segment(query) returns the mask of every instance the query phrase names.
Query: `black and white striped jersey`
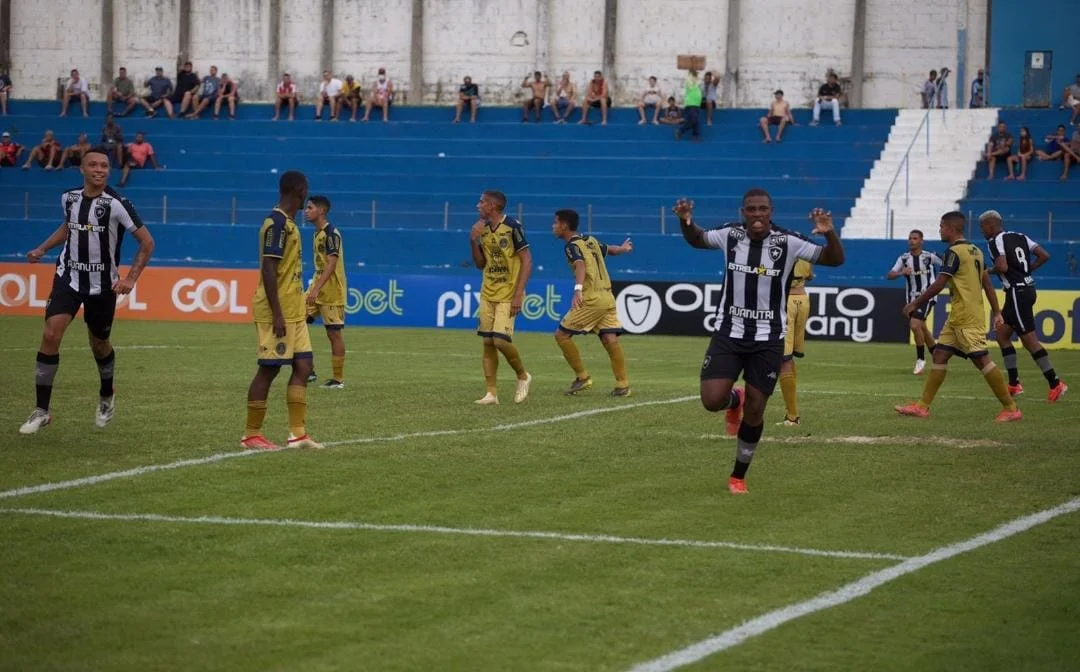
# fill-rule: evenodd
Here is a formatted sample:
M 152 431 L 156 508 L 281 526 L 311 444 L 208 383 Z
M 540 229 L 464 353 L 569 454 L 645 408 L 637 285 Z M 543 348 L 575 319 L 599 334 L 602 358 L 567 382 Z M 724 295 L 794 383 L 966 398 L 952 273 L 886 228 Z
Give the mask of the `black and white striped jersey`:
M 993 264 L 999 256 L 1004 256 L 1007 264 L 1007 272 L 1001 276 L 1003 288 L 1008 289 L 1015 287 L 1035 287 L 1035 282 L 1030 271 L 1035 249 L 1039 245 L 1025 234 L 1007 231 L 1002 231 L 988 241 L 989 255 L 988 264 Z
M 734 223 L 704 232 L 704 241 L 709 248 L 724 250 L 726 260 L 726 269 L 721 301 L 717 309 L 716 336 L 763 342 L 783 340 L 787 329 L 787 299 L 796 260 L 803 259 L 816 264 L 823 248 L 797 233 L 773 226 L 772 232 L 763 240 L 751 240 L 744 224 Z
M 899 256 L 891 270 L 894 273 L 899 273 L 906 267 L 911 269 L 911 275 L 904 276 L 907 284 L 907 302 L 913 301 L 935 281 L 937 274 L 935 267 L 941 266 L 942 262 L 941 258 L 934 253 L 923 250 L 917 255 L 907 252 Z
M 68 228 L 68 238 L 57 261 L 56 274 L 76 292 L 86 295 L 98 295 L 112 290 L 112 286 L 119 278 L 118 269 L 124 232 L 138 230 L 143 224 L 131 203 L 109 186 L 100 196 L 90 198 L 84 195 L 83 187 L 65 191 L 61 198 L 65 224 Z

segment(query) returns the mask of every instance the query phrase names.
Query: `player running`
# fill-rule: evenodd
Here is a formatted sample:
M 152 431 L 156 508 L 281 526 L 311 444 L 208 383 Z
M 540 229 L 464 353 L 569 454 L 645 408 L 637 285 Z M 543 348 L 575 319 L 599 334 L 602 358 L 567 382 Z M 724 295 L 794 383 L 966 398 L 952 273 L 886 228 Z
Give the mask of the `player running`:
M 86 152 L 80 166 L 84 186 L 63 192 L 61 199 L 64 219 L 60 227 L 39 246 L 27 253 L 28 263 L 37 263 L 52 249 L 63 243 L 50 295 L 45 307 L 45 324 L 36 360 L 36 407 L 19 431 L 23 434 L 33 434 L 51 423 L 50 405 L 53 383 L 58 370 L 60 347 L 65 331 L 81 308 L 89 334 L 90 347 L 99 370 L 100 386 L 95 422 L 99 428 L 105 428 L 114 416 L 116 407 L 114 386 L 115 354 L 110 339 L 118 295 L 130 294 L 154 250 L 154 241 L 131 203 L 108 185 L 110 165 L 108 149 L 95 146 Z M 121 242 L 125 231 L 130 232 L 140 246 L 130 267 L 122 279 L 118 273 Z
M 279 180 L 279 201 L 260 228 L 260 278 L 253 302 L 253 310 L 258 339 L 258 369 L 249 387 L 246 424 L 241 445 L 249 449 L 279 449 L 263 435 L 262 426 L 265 418 L 269 391 L 282 366 L 291 365 L 292 370 L 286 389 L 289 431 L 286 447 L 319 449 L 323 447 L 308 435 L 306 428 L 306 384 L 312 369 L 312 350 L 307 322 L 302 280 L 302 246 L 299 229 L 293 219 L 307 199 L 308 183 L 304 174 L 297 171 L 286 171 Z
M 306 297 L 308 325 L 312 323 L 317 316 L 321 317 L 331 346 L 332 377 L 321 385 L 321 389 L 344 389 L 344 366 L 346 351 L 343 335 L 345 308 L 345 299 L 347 292 L 342 238 L 339 230 L 326 220 L 331 206 L 329 198 L 318 195 L 309 197 L 304 213 L 306 221 L 312 223 L 316 229 L 313 242 L 315 274 Z M 313 368 L 307 380 L 313 384 L 318 378 Z
M 620 397 L 630 396 L 631 391 L 627 375 L 625 359 L 618 336 L 622 331 L 611 286 L 611 280 L 606 268 L 604 257 L 630 253 L 633 249 L 632 242 L 627 238 L 622 245 L 606 245 L 594 237 L 578 234 L 579 216 L 575 210 L 563 209 L 556 212 L 552 227 L 553 235 L 565 242 L 565 255 L 574 273 L 575 283 L 571 309 L 561 321 L 555 333 L 555 338 L 567 362 L 575 373 L 575 379 L 565 394 L 572 395 L 591 388 L 593 384 L 572 337 L 580 334 L 597 333 L 610 359 L 615 381 L 611 396 Z
M 993 273 L 1000 277 L 1006 297 L 1003 313 L 1004 325 L 996 330 L 997 341 L 1000 347 L 1008 374 L 1010 396 L 1017 397 L 1024 391 L 1018 375 L 1015 347 L 1011 343 L 1015 333 L 1041 370 L 1049 385 L 1048 403 L 1056 403 L 1069 388 L 1055 373 L 1048 354 L 1039 341 L 1035 332 L 1034 306 L 1036 299 L 1035 283 L 1032 274 L 1050 259 L 1049 253 L 1026 235 L 1003 230 L 1001 216 L 997 211 L 989 210 L 980 215 L 981 230 L 988 243 Z
M 909 251 L 898 257 L 894 265 L 887 275 L 889 281 L 898 277 L 905 277 L 907 291 L 906 299 L 909 304 L 931 285 L 936 277 L 935 266 L 940 267 L 942 261 L 936 254 L 923 250 L 924 235 L 921 230 L 912 230 L 908 237 Z M 909 320 L 909 326 L 916 344 L 916 360 L 912 374 L 921 375 L 925 368 L 925 352 L 928 345 L 932 353 L 935 343 L 933 335 L 927 323 L 931 311 L 936 303 L 936 299 L 932 299 L 912 314 Z
M 505 214 L 506 198 L 500 191 L 488 190 L 483 193 L 476 207 L 481 217 L 473 226 L 470 233 L 471 254 L 476 267 L 484 271 L 478 313 L 478 333 L 483 339 L 483 367 L 486 389 L 486 395 L 474 403 L 482 405 L 498 405 L 497 386 L 498 354 L 502 354 L 518 376 L 514 399 L 515 403 L 523 403 L 527 398 L 532 377 L 525 369 L 517 348 L 512 342 L 515 318 L 521 310 L 526 286 L 532 270 L 532 259 L 521 223 Z
M 829 212 L 816 208 L 810 215 L 815 225 L 812 233 L 825 235 L 826 246 L 817 245 L 797 233 L 776 227 L 771 221 L 772 201 L 767 191 L 752 188 L 744 195 L 741 213 L 744 221 L 705 231 L 693 221 L 693 202 L 685 199 L 678 201 L 673 209 L 680 221 L 683 236 L 693 248 L 723 250 L 727 259 L 722 297 L 717 309 L 717 325 L 702 365 L 700 389 L 701 402 L 708 411 L 726 410 L 727 433 L 737 436 L 735 465 L 727 483 L 731 494 L 746 494 L 745 476 L 762 434 L 766 404 L 775 387 L 782 362 L 785 336 L 788 323 L 786 295 L 797 259 L 828 266 L 840 266 L 844 260 L 844 251 Z M 740 374 L 744 375 L 745 389 L 733 387 Z
M 909 316 L 943 290 L 948 283 L 950 291 L 950 311 L 933 353 L 933 363 L 920 401 L 894 407 L 901 415 L 924 418 L 929 416 L 929 408 L 946 376 L 948 362 L 954 354 L 969 359 L 981 372 L 1002 407 L 995 421 L 1006 422 L 1020 420 L 1023 416 L 1008 391 L 1005 379 L 988 354 L 985 335 L 986 331 L 983 294 L 991 306 L 993 326 L 998 329 L 1003 323 L 998 301 L 986 270 L 981 249 L 963 238 L 966 219 L 962 212 L 952 211 L 942 216 L 939 230 L 943 241 L 949 244 L 938 276 L 931 285 L 903 309 L 904 314 Z
M 788 296 L 787 311 L 788 325 L 784 343 L 784 353 L 779 378 L 779 382 L 786 409 L 784 421 L 776 424 L 786 426 L 799 426 L 801 422 L 798 408 L 795 359 L 804 357 L 803 347 L 810 306 L 805 284 L 814 278 L 813 265 L 809 262 L 799 258 L 794 267 Z

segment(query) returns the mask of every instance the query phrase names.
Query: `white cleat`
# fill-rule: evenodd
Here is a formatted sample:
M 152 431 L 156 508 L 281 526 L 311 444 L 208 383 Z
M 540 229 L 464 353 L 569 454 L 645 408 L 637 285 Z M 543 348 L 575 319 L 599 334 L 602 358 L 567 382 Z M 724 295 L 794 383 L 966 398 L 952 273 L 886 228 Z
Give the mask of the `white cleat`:
M 925 368 L 925 361 L 921 359 L 917 359 L 914 367 L 913 372 L 912 370 L 913 375 L 921 375 Z
M 96 414 L 96 425 L 100 428 L 104 428 L 109 424 L 115 413 L 115 394 L 111 397 L 107 398 L 102 398 L 99 403 Z
M 324 448 L 324 446 L 313 439 L 308 435 L 306 434 L 300 437 L 296 437 L 291 434 L 287 440 L 286 447 L 291 448 L 320 450 Z
M 480 399 L 474 401 L 475 404 L 480 405 L 498 405 L 499 403 L 498 398 L 494 395 L 490 393 L 486 393 L 484 397 Z
M 34 434 L 47 425 L 51 424 L 51 416 L 47 411 L 37 408 L 32 413 L 26 422 L 21 425 L 19 432 L 25 435 Z
M 532 378 L 531 374 L 526 374 L 525 380 L 518 380 L 515 393 L 514 400 L 515 403 L 519 404 L 523 402 L 527 399 Z

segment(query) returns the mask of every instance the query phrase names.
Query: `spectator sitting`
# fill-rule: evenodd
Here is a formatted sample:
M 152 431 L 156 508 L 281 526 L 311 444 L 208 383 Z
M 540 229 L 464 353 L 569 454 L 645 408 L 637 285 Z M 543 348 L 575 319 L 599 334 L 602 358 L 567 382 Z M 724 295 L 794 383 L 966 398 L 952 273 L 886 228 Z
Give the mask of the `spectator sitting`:
M 155 68 L 155 75 L 144 83 L 150 94 L 142 99 L 142 105 L 147 111 L 147 116 L 151 118 L 157 116 L 156 108 L 164 107 L 169 118 L 173 118 L 173 110 L 172 103 L 169 98 L 173 91 L 172 81 L 163 74 L 163 68 L 159 66 Z
M 663 110 L 660 120 L 660 124 L 667 125 L 682 125 L 684 120 L 682 114 L 681 108 L 676 104 L 676 100 L 674 96 L 669 96 L 667 100 L 667 105 Z
M 23 150 L 23 146 L 17 144 L 12 141 L 10 132 L 4 131 L 0 136 L 0 167 L 15 167 L 19 157 Z
M 77 143 L 65 149 L 61 156 L 59 168 L 63 169 L 67 167 L 80 167 L 82 159 L 86 152 L 90 150 L 91 146 L 86 133 L 80 133 Z
M 980 108 L 985 107 L 985 88 L 984 81 L 985 75 L 984 71 L 981 67 L 977 73 L 976 77 L 971 84 L 969 108 Z
M 1067 179 L 1070 165 L 1080 163 L 1080 127 L 1073 131 L 1072 136 L 1070 141 L 1066 143 L 1060 143 L 1063 153 L 1063 172 L 1060 178 L 1063 181 Z
M 947 86 L 943 79 L 939 80 L 937 70 L 930 70 L 928 80 L 924 83 L 921 94 L 923 109 L 929 109 L 933 108 L 944 109 L 948 109 Z
M 611 105 L 611 100 L 606 82 L 601 71 L 595 71 L 592 79 L 587 86 L 585 97 L 582 107 L 582 115 L 579 124 L 588 124 L 588 116 L 590 108 L 599 107 L 601 111 L 601 125 L 607 125 L 608 110 Z
M 122 102 L 126 104 L 126 108 L 118 115 L 125 118 L 135 107 L 139 103 L 139 99 L 136 95 L 134 82 L 127 75 L 127 71 L 125 67 L 120 67 L 118 73 L 118 77 L 114 79 L 113 83 L 106 97 L 107 111 L 112 112 L 114 102 Z
M 218 119 L 223 102 L 227 103 L 229 114 L 229 119 L 234 120 L 236 117 L 236 106 L 238 102 L 238 84 L 235 80 L 231 79 L 227 73 L 223 73 L 221 80 L 220 89 L 218 95 L 215 100 L 213 114 L 213 119 Z
M 277 87 L 276 90 L 273 121 L 278 121 L 282 105 L 287 105 L 289 113 L 288 120 L 293 121 L 297 103 L 296 86 L 292 81 L 289 73 L 284 73 L 282 80 Z
M 712 125 L 713 115 L 717 107 L 718 91 L 718 77 L 714 76 L 712 72 L 706 72 L 704 76 L 703 89 L 704 96 L 703 107 L 706 112 L 706 122 L 708 126 Z
M 553 115 L 557 124 L 565 124 L 568 120 L 570 115 L 576 104 L 576 88 L 571 79 L 569 72 L 565 70 L 556 89 L 555 99 L 552 108 Z
M 209 106 L 212 101 L 216 101 L 220 94 L 221 88 L 221 80 L 217 75 L 218 70 L 215 66 L 211 66 L 209 75 L 203 78 L 199 88 L 189 92 L 192 111 L 185 117 L 188 119 L 196 119 Z M 183 103 L 181 107 L 181 113 L 185 106 Z
M 1080 120 L 1080 74 L 1077 74 L 1075 82 L 1064 89 L 1061 108 L 1062 109 L 1070 108 L 1073 112 L 1070 121 L 1071 124 L 1076 125 Z
M 655 76 L 650 76 L 648 80 L 648 85 L 641 98 L 637 106 L 639 114 L 639 125 L 644 125 L 647 123 L 646 116 L 647 107 L 652 109 L 652 123 L 658 126 L 660 109 L 663 98 Z
M 7 72 L 0 72 L 0 116 L 6 116 L 8 101 L 13 88 L 12 80 Z
M 334 77 L 330 71 L 327 70 L 322 72 L 322 79 L 320 82 L 315 104 L 315 121 L 322 121 L 322 111 L 324 104 L 329 107 L 331 121 L 337 121 L 342 89 L 343 85 L 341 80 Z
M 118 166 L 123 166 L 124 147 L 122 130 L 114 121 L 114 117 L 112 113 L 107 113 L 106 118 L 106 124 L 102 131 L 101 142 L 111 153 L 114 153 L 115 159 Z
M 475 123 L 480 102 L 478 85 L 474 84 L 470 76 L 465 76 L 462 84 L 459 88 L 459 97 L 456 107 L 456 113 L 452 123 L 459 123 L 463 109 L 468 106 L 470 110 L 470 123 Z
M 538 124 L 541 120 L 542 110 L 547 100 L 548 92 L 550 85 L 550 80 L 539 71 L 534 71 L 531 80 L 528 75 L 521 84 L 521 88 L 531 89 L 531 94 L 526 100 L 523 105 L 522 116 L 522 122 L 527 122 L 530 110 L 535 111 L 535 120 Z
M 818 95 L 813 108 L 813 116 L 811 125 L 816 127 L 819 123 L 820 113 L 823 106 L 830 106 L 832 111 L 835 125 L 841 126 L 840 105 L 840 97 L 842 94 L 842 90 L 838 82 L 838 76 L 834 73 L 830 73 L 827 78 L 827 82 L 819 87 Z
M 684 87 L 684 118 L 683 125 L 678 128 L 674 137 L 678 142 L 685 133 L 690 132 L 693 141 L 700 141 L 700 114 L 703 97 L 696 69 L 690 68 Z
M 133 169 L 143 169 L 148 159 L 155 170 L 159 169 L 155 154 L 152 145 L 145 141 L 145 137 L 142 132 L 138 132 L 135 137 L 135 141 L 127 146 L 127 160 L 123 168 L 119 186 L 122 187 L 126 186 L 130 171 Z
M 1013 136 L 1008 132 L 1006 123 L 1002 121 L 998 123 L 996 131 L 991 138 L 986 148 L 984 155 L 988 162 L 988 180 L 993 180 L 997 160 L 1005 157 L 1009 157 L 1013 142 Z
M 1063 158 L 1064 152 L 1064 148 L 1067 144 L 1066 125 L 1059 125 L 1055 134 L 1046 136 L 1043 140 L 1047 143 L 1044 148 L 1036 151 L 1036 156 L 1039 160 L 1048 161 L 1059 160 Z
M 35 161 L 47 171 L 62 167 L 60 161 L 62 153 L 62 147 L 55 137 L 53 131 L 46 129 L 41 143 L 33 148 L 27 160 L 22 167 L 23 170 L 29 170 L 33 161 Z
M 392 104 L 394 91 L 392 83 L 386 75 L 385 68 L 379 68 L 378 72 L 378 76 L 366 103 L 365 112 L 362 122 L 368 122 L 372 108 L 377 107 L 381 108 L 384 122 L 388 121 L 389 108 Z
M 175 105 L 179 105 L 178 114 L 183 115 L 191 101 L 191 99 L 199 85 L 200 81 L 197 73 L 193 71 L 192 64 L 189 60 L 178 70 L 176 80 L 176 85 L 170 100 Z
M 1024 126 L 1020 130 L 1018 149 L 1017 153 L 1008 157 L 1007 162 L 1008 175 L 1005 180 L 1010 180 L 1014 179 L 1025 180 L 1026 176 L 1027 165 L 1034 154 L 1034 145 L 1028 127 Z M 1018 178 L 1014 178 L 1014 166 L 1017 162 L 1021 165 L 1020 174 Z
M 351 110 L 350 122 L 355 122 L 358 110 L 361 103 L 362 92 L 361 85 L 356 81 L 352 75 L 347 75 L 342 86 L 341 100 L 343 105 L 347 105 Z
M 771 103 L 766 116 L 760 118 L 759 125 L 764 137 L 762 142 L 769 143 L 773 141 L 768 127 L 772 125 L 778 126 L 778 131 L 776 137 L 776 142 L 782 142 L 782 134 L 787 125 L 795 125 L 789 103 L 784 98 L 784 92 L 778 89 L 774 93 L 774 99 Z
M 60 117 L 66 117 L 68 106 L 72 100 L 78 99 L 81 104 L 84 118 L 88 118 L 89 92 L 89 88 L 87 83 L 80 75 L 78 69 L 72 69 L 70 75 L 70 79 L 66 85 L 61 104 Z

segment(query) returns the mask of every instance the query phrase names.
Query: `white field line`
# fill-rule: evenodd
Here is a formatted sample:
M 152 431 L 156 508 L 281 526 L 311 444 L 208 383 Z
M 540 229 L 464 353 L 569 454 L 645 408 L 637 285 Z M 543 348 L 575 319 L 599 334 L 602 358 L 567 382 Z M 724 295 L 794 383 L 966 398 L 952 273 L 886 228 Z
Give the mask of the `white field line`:
M 927 446 L 931 445 L 952 448 L 995 448 L 1010 447 L 1010 444 L 984 439 L 964 439 L 934 436 L 913 436 L 909 435 L 899 436 L 830 436 L 826 437 L 810 436 L 776 436 L 775 432 L 762 439 L 763 443 L 798 445 L 809 444 L 870 446 L 874 445 L 905 446 Z M 703 434 L 691 432 L 667 431 L 659 431 L 661 435 L 708 441 L 733 441 L 736 437 L 724 434 Z M 791 430 L 799 432 L 799 428 L 784 428 L 776 431 L 782 432 Z
M 539 425 L 563 422 L 604 413 L 623 411 L 641 407 L 679 403 L 699 398 L 695 395 L 590 409 L 563 415 L 485 427 L 419 432 L 378 437 L 364 437 L 324 443 L 325 446 L 335 446 L 400 441 L 416 438 L 424 438 L 511 430 Z M 0 492 L 0 499 L 9 498 L 79 487 L 120 479 L 140 476 L 145 474 L 213 463 L 239 457 L 276 452 L 272 450 L 246 450 L 240 451 L 219 453 L 204 457 L 181 460 L 162 464 L 141 466 L 126 470 L 69 480 L 22 487 Z
M 1045 523 L 1060 516 L 1080 510 L 1080 496 L 1052 508 L 1013 520 L 972 538 L 935 549 L 927 554 L 910 558 L 899 564 L 867 575 L 853 582 L 805 601 L 789 605 L 762 615 L 724 632 L 658 658 L 634 666 L 630 672 L 667 672 L 695 663 L 715 654 L 738 645 L 753 637 L 763 634 L 794 620 L 827 609 L 845 604 L 868 594 L 876 588 L 928 566 L 1003 540 Z
M 795 554 L 799 555 L 846 559 L 889 560 L 905 560 L 908 556 L 881 553 L 831 550 L 719 541 L 629 537 L 600 534 L 582 534 L 542 531 L 526 531 L 401 524 L 382 524 L 346 521 L 310 521 L 287 519 L 260 519 L 211 516 L 180 516 L 153 514 L 115 514 L 90 511 L 73 511 L 30 508 L 0 508 L 0 513 L 16 514 L 74 519 L 133 522 L 156 522 L 213 525 L 289 527 L 299 528 L 435 534 L 536 539 L 574 542 L 732 550 Z

